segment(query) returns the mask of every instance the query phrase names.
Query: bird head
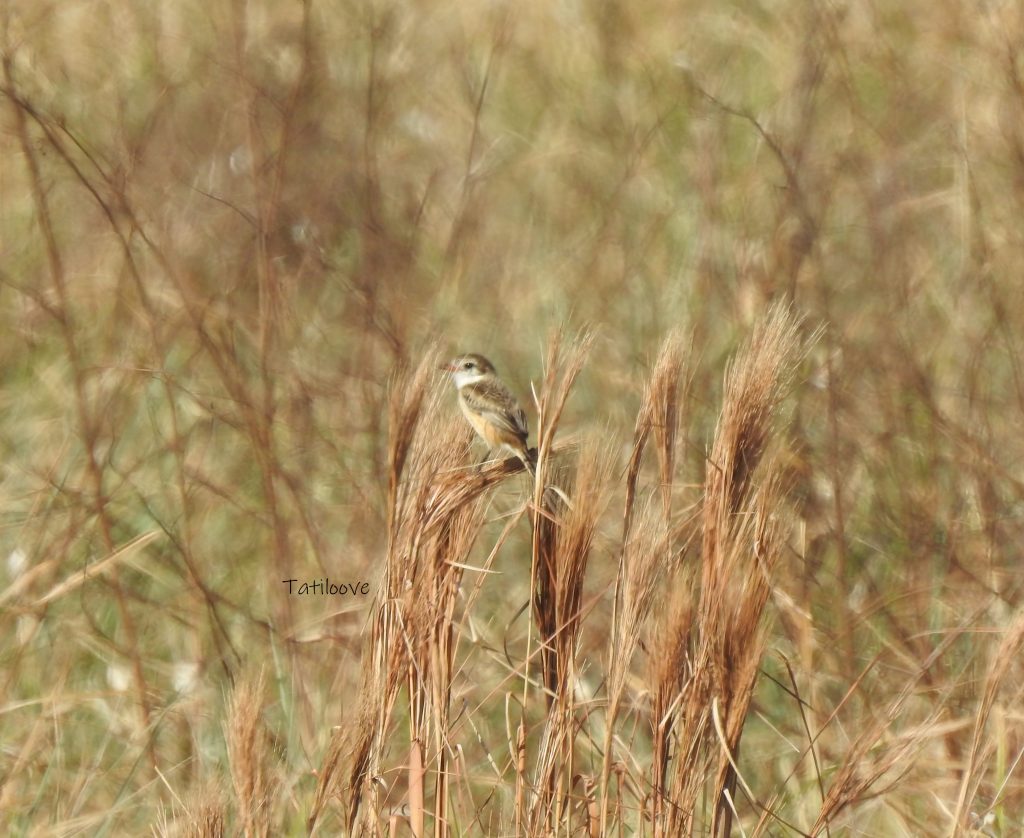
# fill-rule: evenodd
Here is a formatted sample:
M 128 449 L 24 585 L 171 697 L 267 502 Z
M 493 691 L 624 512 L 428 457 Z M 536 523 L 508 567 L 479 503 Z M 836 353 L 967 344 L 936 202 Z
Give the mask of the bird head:
M 484 378 L 495 374 L 495 368 L 486 358 L 478 354 L 467 354 L 455 358 L 440 368 L 451 373 L 457 389 L 476 382 Z

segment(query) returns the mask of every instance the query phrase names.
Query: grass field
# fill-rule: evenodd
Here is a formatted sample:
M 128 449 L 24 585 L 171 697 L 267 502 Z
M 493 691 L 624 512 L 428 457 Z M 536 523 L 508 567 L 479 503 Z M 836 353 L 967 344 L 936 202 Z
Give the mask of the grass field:
M 1024 282 L 1024 12 L 1017 3 L 586 0 L 502 2 L 8 0 L 0 16 L 0 831 L 24 836 L 409 835 L 724 835 L 1013 836 L 1024 830 Z M 488 355 L 525 405 L 541 464 L 533 481 L 514 459 L 484 462 L 438 363 L 470 350 Z

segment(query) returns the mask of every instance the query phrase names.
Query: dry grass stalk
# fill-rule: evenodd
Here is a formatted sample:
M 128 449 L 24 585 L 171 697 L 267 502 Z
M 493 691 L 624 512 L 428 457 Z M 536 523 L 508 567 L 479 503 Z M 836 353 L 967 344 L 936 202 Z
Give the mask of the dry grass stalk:
M 666 339 L 652 373 L 645 405 L 650 405 L 649 422 L 655 438 L 655 449 L 658 461 L 659 486 L 666 522 L 672 517 L 672 500 L 679 432 L 686 432 L 686 415 L 688 346 L 680 333 L 675 332 Z
M 672 333 L 663 344 L 645 390 L 634 428 L 634 441 L 626 471 L 626 495 L 623 519 L 623 538 L 625 542 L 629 537 L 640 469 L 650 433 L 654 431 L 659 469 L 660 486 L 666 520 L 670 514 L 672 489 L 675 473 L 676 440 L 679 430 L 685 427 L 684 419 L 686 370 L 688 352 L 686 344 L 680 333 Z
M 593 335 L 582 331 L 563 350 L 563 335 L 559 332 L 553 336 L 547 348 L 542 385 L 536 398 L 538 415 L 537 431 L 538 455 L 530 520 L 532 529 L 531 570 L 531 597 L 534 607 L 534 615 L 540 635 L 541 665 L 547 699 L 550 703 L 557 689 L 558 667 L 554 638 L 558 628 L 556 609 L 557 517 L 560 498 L 551 488 L 559 481 L 551 479 L 551 459 L 556 431 L 570 391 L 582 368 L 593 341 Z M 527 659 L 531 657 L 528 644 Z M 524 679 L 524 693 L 528 682 Z
M 653 811 L 656 835 L 692 832 L 698 803 L 704 791 L 705 768 L 715 764 L 710 827 L 714 834 L 727 834 L 730 829 L 736 777 L 733 768 L 763 649 L 762 615 L 771 587 L 771 572 L 781 549 L 778 483 L 770 468 L 759 484 L 753 477 L 765 454 L 778 402 L 791 378 L 801 354 L 797 320 L 784 308 L 778 307 L 769 312 L 727 372 L 722 411 L 706 472 L 700 580 L 694 604 L 689 584 L 676 584 L 670 608 L 669 628 L 658 651 L 653 673 L 655 746 Z M 719 713 L 720 747 L 714 747 L 710 710 L 714 706 Z
M 782 522 L 782 492 L 777 471 L 769 471 L 756 499 L 752 525 L 741 529 L 735 536 L 737 545 L 743 545 L 745 556 L 734 556 L 730 564 L 733 570 L 746 575 L 733 577 L 730 590 L 733 600 L 720 603 L 725 617 L 720 626 L 724 633 L 717 638 L 715 672 L 722 677 L 715 689 L 715 699 L 724 712 L 718 732 L 720 749 L 713 799 L 720 800 L 726 793 L 733 799 L 736 786 L 736 762 L 741 739 L 765 646 L 765 631 L 762 617 L 771 591 L 774 570 L 785 547 L 785 529 Z M 720 805 L 713 823 L 721 823 L 719 834 L 728 835 L 734 808 Z
M 980 611 L 964 619 L 960 626 L 948 632 L 907 681 L 883 714 L 864 727 L 847 750 L 824 797 L 817 817 L 808 832 L 812 837 L 828 830 L 830 825 L 839 814 L 866 796 L 879 780 L 899 766 L 906 764 L 926 743 L 930 730 L 945 711 L 946 697 L 930 701 L 932 712 L 909 736 L 899 737 L 869 756 L 900 716 L 919 683 L 926 678 L 929 671 L 946 652 L 980 616 Z
M 410 830 L 415 838 L 421 838 L 424 834 L 425 808 L 424 799 L 424 774 L 423 747 L 419 740 L 415 739 L 410 743 L 408 765 L 408 801 Z
M 719 700 L 727 736 L 720 753 L 713 797 L 712 833 L 728 834 L 733 811 L 722 798 L 724 791 L 735 792 L 735 778 L 730 761 L 736 757 L 763 647 L 761 619 L 771 586 L 771 573 L 783 545 L 776 519 L 780 494 L 777 479 L 770 471 L 759 491 L 752 478 L 764 455 L 779 400 L 790 383 L 801 354 L 798 320 L 785 307 L 771 309 L 727 373 L 722 412 L 709 462 L 705 493 L 702 551 L 701 597 L 697 618 L 701 633 L 696 669 L 710 677 L 709 694 Z M 749 516 L 757 507 L 753 525 Z
M 201 793 L 195 795 L 187 802 L 186 819 L 184 830 L 185 838 L 223 838 L 226 834 L 226 806 L 223 794 L 218 787 L 205 787 Z
M 273 779 L 267 775 L 270 769 L 266 743 L 266 733 L 261 719 L 265 680 L 262 672 L 254 678 L 241 680 L 232 694 L 228 711 L 226 732 L 231 773 L 236 805 L 243 834 L 248 838 L 256 838 L 271 834 L 272 797 Z
M 328 801 L 346 790 L 348 831 L 353 832 L 365 798 L 369 800 L 371 813 L 362 815 L 372 821 L 377 810 L 376 791 L 384 738 L 398 691 L 404 679 L 405 646 L 400 640 L 400 617 L 397 609 L 404 598 L 403 533 L 408 533 L 407 511 L 409 490 L 403 481 L 407 462 L 414 448 L 428 387 L 433 377 L 437 354 L 428 352 L 417 369 L 410 374 L 400 372 L 393 385 L 388 415 L 389 423 L 387 521 L 388 535 L 387 556 L 371 626 L 371 634 L 364 659 L 363 683 L 358 714 L 348 738 L 336 732 L 321 767 L 316 796 L 309 820 L 311 830 Z M 349 757 L 347 782 L 342 786 L 338 780 L 345 754 Z
M 465 564 L 483 521 L 483 501 L 487 489 L 523 468 L 514 457 L 475 468 L 468 465 L 472 435 L 467 424 L 453 419 L 445 388 L 437 386 L 428 394 L 428 386 L 436 382 L 437 352 L 429 352 L 411 377 L 396 380 L 390 410 L 388 517 L 389 543 L 379 598 L 366 657 L 360 715 L 349 742 L 334 742 L 323 764 L 311 825 L 337 788 L 339 763 L 345 753 L 350 755 L 348 786 L 348 829 L 371 828 L 379 808 L 377 782 L 394 704 L 403 683 L 408 689 L 410 730 L 408 772 L 411 821 L 415 833 L 423 833 L 428 796 L 423 785 L 429 772 L 434 779 L 432 816 L 435 836 L 448 834 L 449 708 L 454 667 L 456 604 Z
M 572 498 L 572 506 L 566 510 L 562 504 L 551 503 L 561 516 L 552 525 L 553 566 L 550 581 L 551 622 L 555 627 L 553 634 L 545 638 L 553 651 L 554 669 L 553 688 L 536 763 L 535 796 L 531 804 L 530 827 L 533 834 L 542 834 L 546 828 L 555 829 L 568 810 L 566 806 L 574 770 L 573 761 L 575 736 L 578 725 L 575 708 L 576 652 L 582 627 L 581 600 L 586 571 L 598 524 L 608 502 L 610 455 L 595 439 L 582 446 L 574 480 L 566 486 Z
M 527 767 L 527 750 L 526 743 L 527 733 L 525 724 L 521 723 L 516 728 L 514 761 L 516 782 L 515 783 L 515 835 L 523 834 L 523 829 L 526 822 L 526 793 L 528 778 L 526 773 Z
M 967 764 L 964 769 L 955 812 L 952 819 L 951 836 L 962 834 L 967 827 L 968 812 L 977 795 L 983 772 L 996 747 L 995 737 L 986 733 L 992 712 L 1011 667 L 1019 662 L 1021 649 L 1024 645 L 1024 612 L 1018 614 L 1006 631 L 1002 641 L 993 655 L 974 723 Z
M 448 729 L 454 658 L 454 633 L 456 602 L 466 561 L 483 521 L 482 494 L 478 493 L 460 506 L 444 500 L 451 495 L 459 496 L 456 487 L 466 481 L 438 481 L 430 487 L 432 474 L 457 474 L 467 457 L 469 436 L 463 423 L 453 424 L 446 415 L 440 419 L 445 424 L 433 433 L 439 455 L 432 469 L 423 473 L 424 494 L 418 507 L 422 526 L 413 543 L 418 552 L 409 559 L 414 572 L 410 579 L 407 642 L 411 658 L 409 666 L 410 735 L 416 750 L 429 744 L 435 767 L 434 812 L 435 835 L 446 835 L 448 828 Z M 453 491 L 446 491 L 450 483 Z
M 607 709 L 606 714 L 601 789 L 606 792 L 614 757 L 612 743 L 632 661 L 643 634 L 644 625 L 649 619 L 659 585 L 663 579 L 671 579 L 669 537 L 663 516 L 653 503 L 648 503 L 638 517 L 638 527 L 624 547 L 620 563 L 624 570 L 622 578 L 621 605 L 617 612 L 608 653 Z M 653 649 L 664 634 L 657 632 L 652 638 Z M 653 656 L 653 660 L 666 660 L 656 652 Z
M 676 436 L 682 425 L 687 350 L 681 334 L 670 335 L 663 345 L 646 388 L 635 426 L 633 445 L 625 477 L 625 504 L 623 518 L 623 541 L 616 573 L 608 662 L 607 706 L 600 782 L 602 831 L 606 828 L 610 772 L 614 758 L 612 743 L 627 676 L 659 578 L 668 569 L 674 549 L 670 533 L 672 490 L 675 474 Z M 662 505 L 660 518 L 648 504 L 641 513 L 641 524 L 635 536 L 632 531 L 638 480 L 644 453 L 652 428 L 655 434 Z
M 667 824 L 675 824 L 677 816 L 668 793 L 670 780 L 670 757 L 673 752 L 680 705 L 686 690 L 690 688 L 693 672 L 690 652 L 695 582 L 689 569 L 679 568 L 668 578 L 667 595 L 663 597 L 657 613 L 665 615 L 664 621 L 659 620 L 651 626 L 649 680 L 652 686 L 651 725 L 652 729 L 651 793 L 651 816 L 655 835 L 663 835 Z M 700 775 L 704 767 L 696 763 L 696 753 L 678 753 L 677 758 L 692 760 L 693 773 Z

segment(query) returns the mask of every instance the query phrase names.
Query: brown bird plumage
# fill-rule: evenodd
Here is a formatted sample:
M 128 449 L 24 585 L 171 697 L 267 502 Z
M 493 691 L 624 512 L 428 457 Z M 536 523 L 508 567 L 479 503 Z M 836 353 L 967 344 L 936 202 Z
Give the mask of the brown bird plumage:
M 483 355 L 469 354 L 454 359 L 443 368 L 450 371 L 458 391 L 460 408 L 472 427 L 491 449 L 507 450 L 519 457 L 529 470 L 533 470 L 534 458 L 527 445 L 528 433 L 527 417 L 519 402 L 497 376 L 494 366 Z

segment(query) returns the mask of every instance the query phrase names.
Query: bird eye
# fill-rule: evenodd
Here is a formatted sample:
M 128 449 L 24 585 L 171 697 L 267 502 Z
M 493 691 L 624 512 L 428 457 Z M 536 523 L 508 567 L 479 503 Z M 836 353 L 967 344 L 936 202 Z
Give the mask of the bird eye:
M 463 365 L 463 369 L 468 370 L 472 369 L 474 367 L 474 363 L 471 361 L 466 361 Z

